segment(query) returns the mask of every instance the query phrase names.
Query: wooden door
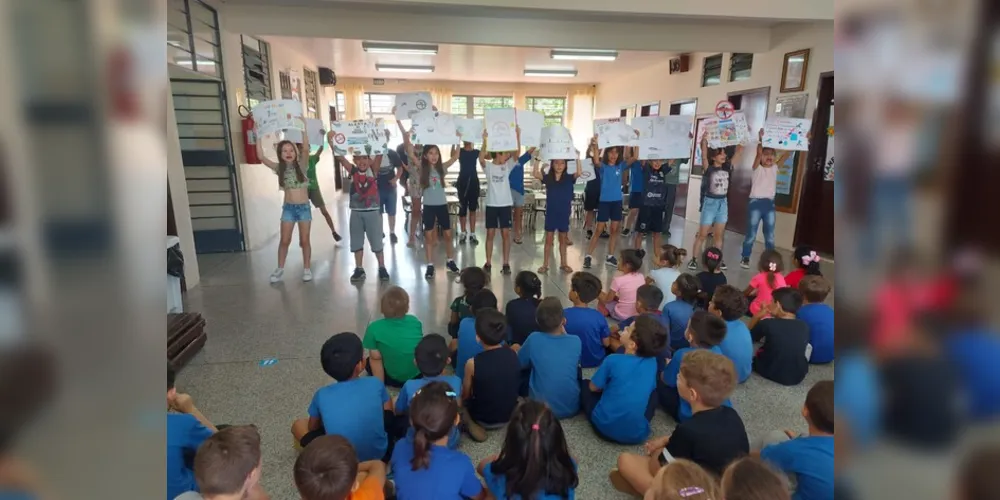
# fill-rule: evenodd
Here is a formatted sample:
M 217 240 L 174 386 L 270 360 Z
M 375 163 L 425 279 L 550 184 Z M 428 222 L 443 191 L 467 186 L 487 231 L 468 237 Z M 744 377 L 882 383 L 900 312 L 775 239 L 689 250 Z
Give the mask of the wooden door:
M 825 167 L 827 156 L 828 137 L 827 130 L 830 125 L 834 109 L 834 82 L 833 71 L 821 75 L 818 94 L 818 102 L 812 118 L 812 137 L 806 163 L 793 244 L 797 246 L 802 245 L 809 245 L 821 252 L 833 255 L 835 244 L 834 213 L 834 180 L 826 180 Z
M 749 197 L 752 181 L 753 163 L 755 158 L 754 143 L 744 146 L 743 152 L 734 164 L 728 198 L 728 218 L 727 229 L 742 234 L 746 232 L 748 213 Z M 733 103 L 735 108 L 744 114 L 753 138 L 763 126 L 767 115 L 769 99 L 769 87 L 731 94 L 728 99 Z M 736 148 L 731 151 L 727 148 L 731 158 Z

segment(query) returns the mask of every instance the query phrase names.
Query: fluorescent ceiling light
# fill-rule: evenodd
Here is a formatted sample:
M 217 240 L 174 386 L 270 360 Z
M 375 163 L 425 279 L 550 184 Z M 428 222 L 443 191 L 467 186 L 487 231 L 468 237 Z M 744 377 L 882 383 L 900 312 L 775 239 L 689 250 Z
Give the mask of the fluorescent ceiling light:
M 408 65 L 380 64 L 376 64 L 376 70 L 382 72 L 398 72 L 421 73 L 430 73 L 434 72 L 434 66 Z
M 581 60 L 604 61 L 616 61 L 619 52 L 611 50 L 586 50 L 564 49 L 555 49 L 550 52 L 551 59 L 564 60 Z
M 430 44 L 387 43 L 363 41 L 362 46 L 365 51 L 370 53 L 403 54 L 434 55 L 438 54 L 438 46 Z
M 575 70 L 561 70 L 539 69 L 524 69 L 524 76 L 543 77 L 561 77 L 572 78 L 577 76 L 578 72 Z

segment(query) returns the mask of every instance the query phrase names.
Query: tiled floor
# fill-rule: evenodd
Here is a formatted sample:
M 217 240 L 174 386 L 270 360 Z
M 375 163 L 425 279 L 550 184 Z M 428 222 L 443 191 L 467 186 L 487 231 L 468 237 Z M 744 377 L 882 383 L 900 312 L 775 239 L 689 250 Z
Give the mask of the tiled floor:
M 292 420 L 304 416 L 314 390 L 330 382 L 319 366 L 318 353 L 321 344 L 333 333 L 350 331 L 362 334 L 370 321 L 378 318 L 378 297 L 384 286 L 376 281 L 374 256 L 366 255 L 367 282 L 354 286 L 347 280 L 353 268 L 353 257 L 346 249 L 335 249 L 321 217 L 317 219 L 312 232 L 314 282 L 300 282 L 301 252 L 292 244 L 283 284 L 269 285 L 268 276 L 275 266 L 276 242 L 254 253 L 199 256 L 203 283 L 185 296 L 186 310 L 202 312 L 208 321 L 209 340 L 204 349 L 179 376 L 178 388 L 191 394 L 199 408 L 215 423 L 256 423 L 263 438 L 264 486 L 274 499 L 297 499 L 292 479 L 292 467 L 296 455 L 289 429 Z M 443 272 L 444 252 L 439 249 L 438 276 L 431 282 L 423 278 L 423 250 L 407 248 L 403 241 L 385 250 L 392 283 L 404 287 L 411 295 L 411 312 L 422 320 L 426 333 L 446 334 L 450 302 L 461 293 L 461 286 Z M 732 399 L 744 420 L 752 439 L 772 429 L 805 429 L 799 413 L 806 391 L 817 380 L 833 378 L 833 366 L 813 367 L 807 379 L 798 387 L 783 387 L 755 376 L 737 389 Z M 606 477 L 620 452 L 637 450 L 636 446 L 619 446 L 598 439 L 582 416 L 563 421 L 571 449 L 580 464 L 579 499 L 626 498 L 611 489 Z M 511 259 L 513 268 L 535 270 L 541 264 L 541 230 L 533 235 L 526 233 L 525 244 L 513 246 Z M 743 288 L 753 274 L 738 267 L 738 253 L 743 236 L 729 233 L 723 248 L 732 267 L 727 273 L 730 283 Z M 476 461 L 499 451 L 503 431 L 495 431 L 484 444 L 464 439 L 460 449 Z M 569 275 L 553 272 L 543 278 L 543 289 L 546 296 L 557 296 L 568 305 Z M 486 246 L 456 245 L 459 267 L 483 264 Z M 502 304 L 514 297 L 512 279 L 498 274 L 499 266 L 495 266 L 493 288 Z M 674 242 L 690 247 L 696 226 L 674 217 Z M 572 235 L 576 244 L 570 247 L 570 258 L 580 270 L 584 241 L 578 221 Z M 653 421 L 654 435 L 669 434 L 675 423 L 659 410 Z M 596 264 L 591 271 L 605 281 L 613 274 L 612 268 Z M 346 229 L 347 210 L 340 208 L 337 227 Z M 606 251 L 606 244 L 599 247 L 594 259 L 600 262 Z M 260 367 L 261 359 L 277 358 L 276 364 Z M 833 276 L 832 263 L 824 262 L 825 275 Z M 396 223 L 402 236 L 402 218 Z M 500 264 L 498 243 L 495 263 Z

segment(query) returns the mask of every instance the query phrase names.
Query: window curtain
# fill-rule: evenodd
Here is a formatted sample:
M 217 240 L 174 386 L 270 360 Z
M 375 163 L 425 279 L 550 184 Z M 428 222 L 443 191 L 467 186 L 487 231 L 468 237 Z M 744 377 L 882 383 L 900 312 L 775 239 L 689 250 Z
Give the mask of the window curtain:
M 566 123 L 572 134 L 575 146 L 581 152 L 581 156 L 585 155 L 586 149 L 593 134 L 594 109 L 596 90 L 591 86 L 573 89 L 567 97 L 566 116 Z
M 433 88 L 429 90 L 434 104 L 437 108 L 439 112 L 447 113 L 451 113 L 451 102 L 453 94 L 452 89 L 440 88 Z
M 515 109 L 519 109 L 526 110 L 526 94 L 523 90 L 515 89 L 512 95 Z
M 364 89 L 361 84 L 353 83 L 348 83 L 343 86 L 343 90 L 345 97 L 345 115 L 347 120 L 359 120 L 367 118 L 365 114 L 364 105 Z

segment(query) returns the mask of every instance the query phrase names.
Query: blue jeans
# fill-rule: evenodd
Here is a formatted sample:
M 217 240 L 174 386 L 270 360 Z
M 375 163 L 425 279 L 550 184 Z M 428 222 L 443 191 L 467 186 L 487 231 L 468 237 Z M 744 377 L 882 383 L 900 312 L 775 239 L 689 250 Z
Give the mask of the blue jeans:
M 774 231 L 776 219 L 775 203 L 773 199 L 751 198 L 748 207 L 748 223 L 746 235 L 743 244 L 742 257 L 747 260 L 751 255 L 757 232 L 762 221 L 765 243 L 765 247 L 770 250 L 775 248 L 775 240 Z
M 911 178 L 900 176 L 875 177 L 872 192 L 871 215 L 867 227 L 868 231 L 867 236 L 861 244 L 864 259 L 875 258 L 875 254 L 891 252 L 901 247 L 909 247 L 912 243 L 911 211 L 912 183 Z

